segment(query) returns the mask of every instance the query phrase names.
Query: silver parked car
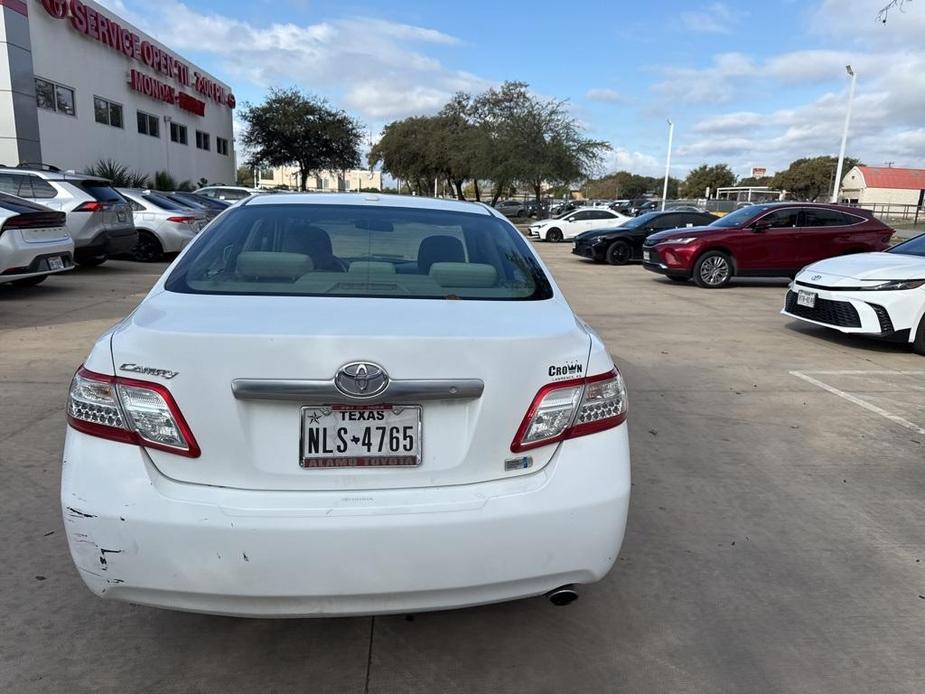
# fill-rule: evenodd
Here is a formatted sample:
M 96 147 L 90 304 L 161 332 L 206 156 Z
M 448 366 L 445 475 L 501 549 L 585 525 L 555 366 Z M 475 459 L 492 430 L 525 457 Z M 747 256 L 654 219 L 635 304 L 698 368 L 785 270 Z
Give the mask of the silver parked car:
M 0 192 L 11 194 L 66 213 L 67 230 L 74 243 L 74 260 L 81 265 L 99 265 L 109 257 L 131 252 L 137 240 L 131 209 L 125 199 L 117 193 L 107 179 L 63 171 L 47 165 L 37 165 L 33 169 L 26 166 L 15 167 L 0 167 Z
M 7 194 L 0 193 L 0 283 L 11 283 L 18 286 L 34 286 L 45 280 L 48 275 L 73 269 L 73 255 L 74 245 L 65 227 L 65 214 Z
M 258 189 L 239 186 L 231 186 L 215 185 L 201 188 L 194 191 L 195 194 L 215 199 L 223 200 L 232 202 L 244 199 L 263 191 Z
M 182 250 L 206 224 L 208 219 L 202 211 L 182 204 L 155 191 L 118 188 L 118 192 L 129 202 L 133 211 L 134 221 L 138 234 L 138 241 L 131 253 L 135 260 L 150 262 L 160 260 L 165 253 L 176 253 Z

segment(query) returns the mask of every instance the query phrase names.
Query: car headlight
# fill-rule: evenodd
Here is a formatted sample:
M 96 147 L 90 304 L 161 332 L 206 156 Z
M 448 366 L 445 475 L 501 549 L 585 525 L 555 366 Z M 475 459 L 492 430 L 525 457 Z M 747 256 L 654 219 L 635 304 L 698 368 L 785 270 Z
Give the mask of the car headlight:
M 688 244 L 697 240 L 697 237 L 684 237 L 680 238 L 670 239 L 659 242 L 662 244 Z
M 867 290 L 873 291 L 888 290 L 904 290 L 915 289 L 925 285 L 925 279 L 916 279 L 912 280 L 904 280 L 886 281 L 881 284 L 864 288 Z

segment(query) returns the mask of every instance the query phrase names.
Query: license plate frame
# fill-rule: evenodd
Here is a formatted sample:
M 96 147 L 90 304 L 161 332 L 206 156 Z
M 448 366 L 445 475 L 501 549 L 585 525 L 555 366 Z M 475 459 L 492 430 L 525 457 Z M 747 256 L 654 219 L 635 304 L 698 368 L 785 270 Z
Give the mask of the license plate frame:
M 815 308 L 816 301 L 818 296 L 816 293 L 802 290 L 798 290 L 797 301 L 797 305 L 808 308 Z
M 63 258 L 59 256 L 52 256 L 47 259 L 48 266 L 50 271 L 56 271 L 63 270 L 65 266 Z
M 420 467 L 422 461 L 423 443 L 423 418 L 421 405 L 359 405 L 311 405 L 300 407 L 299 467 L 305 470 L 408 468 Z M 361 430 L 387 429 L 393 426 L 402 428 L 400 435 L 405 433 L 407 427 L 411 427 L 414 445 L 410 451 L 389 452 L 351 450 L 351 442 L 354 447 L 361 446 L 366 437 Z M 308 450 L 312 445 L 316 448 L 338 443 L 337 432 L 341 428 L 348 428 L 344 435 L 350 438 L 344 443 L 346 450 L 319 451 L 314 453 Z M 349 412 L 372 413 L 382 412 L 387 415 L 382 419 L 336 420 L 338 414 Z M 380 438 L 377 445 L 373 438 L 372 443 L 377 448 L 382 446 L 384 438 Z M 322 424 L 320 420 L 330 417 L 332 421 L 326 421 L 323 426 L 313 427 Z M 391 436 L 391 431 L 370 436 Z M 332 436 L 330 441 L 326 438 L 325 430 Z M 320 432 L 313 437 L 311 433 L 313 429 Z M 393 423 L 387 423 L 390 414 Z M 332 425 L 335 431 L 330 434 Z M 338 428 L 338 424 L 347 426 Z M 354 437 L 361 439 L 355 442 Z

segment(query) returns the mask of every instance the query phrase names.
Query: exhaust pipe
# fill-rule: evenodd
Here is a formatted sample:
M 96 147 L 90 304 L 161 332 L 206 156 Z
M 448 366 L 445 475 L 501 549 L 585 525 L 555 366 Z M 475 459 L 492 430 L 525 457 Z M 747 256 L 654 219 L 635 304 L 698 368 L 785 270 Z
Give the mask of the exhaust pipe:
M 578 595 L 573 584 L 569 584 L 557 588 L 547 593 L 546 596 L 553 605 L 560 606 L 568 605 L 578 599 Z

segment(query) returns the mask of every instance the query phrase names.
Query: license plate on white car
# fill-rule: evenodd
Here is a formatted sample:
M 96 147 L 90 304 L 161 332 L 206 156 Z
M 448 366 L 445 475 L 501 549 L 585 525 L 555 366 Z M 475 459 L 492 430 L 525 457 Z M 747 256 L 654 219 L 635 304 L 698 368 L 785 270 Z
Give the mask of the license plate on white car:
M 62 270 L 64 267 L 64 263 L 62 257 L 49 257 L 47 261 L 48 263 L 49 269 L 53 271 L 58 270 Z
M 301 445 L 300 466 L 307 469 L 354 467 L 406 467 L 419 465 L 421 460 L 421 406 L 373 406 L 357 407 L 332 405 L 303 407 L 301 411 Z
M 801 290 L 798 292 L 797 301 L 798 305 L 810 308 L 814 308 L 816 302 L 817 294 Z

